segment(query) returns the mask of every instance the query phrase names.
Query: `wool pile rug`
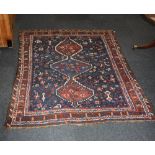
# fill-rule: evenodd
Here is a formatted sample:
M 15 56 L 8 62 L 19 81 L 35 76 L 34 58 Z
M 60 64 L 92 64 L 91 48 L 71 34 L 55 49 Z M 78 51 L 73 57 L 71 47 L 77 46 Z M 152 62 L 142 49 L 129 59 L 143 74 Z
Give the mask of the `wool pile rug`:
M 16 77 L 13 89 L 12 98 L 8 112 L 6 124 L 7 127 L 30 127 L 50 125 L 70 124 L 74 124 L 97 123 L 107 121 L 112 121 L 145 120 L 153 120 L 154 116 L 151 105 L 143 93 L 141 88 L 135 79 L 133 74 L 129 68 L 121 52 L 115 36 L 115 32 L 111 30 L 35 30 L 33 31 L 22 31 L 19 38 L 20 44 L 18 68 Z

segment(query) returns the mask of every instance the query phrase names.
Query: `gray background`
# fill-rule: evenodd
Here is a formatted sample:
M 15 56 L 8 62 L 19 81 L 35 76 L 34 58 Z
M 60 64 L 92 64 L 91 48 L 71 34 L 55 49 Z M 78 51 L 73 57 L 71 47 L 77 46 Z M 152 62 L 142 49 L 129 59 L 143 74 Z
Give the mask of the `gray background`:
M 155 122 L 136 122 L 132 123 L 122 122 L 116 123 L 112 122 L 94 125 L 79 126 L 71 125 L 58 126 L 54 127 L 26 129 L 7 129 L 3 126 L 5 121 L 8 106 L 11 96 L 13 82 L 15 78 L 18 54 L 18 31 L 25 29 L 41 29 L 48 28 L 57 29 L 61 28 L 66 29 L 74 29 L 78 28 L 83 29 L 112 29 L 116 31 L 117 37 L 121 47 L 122 51 L 126 58 L 137 79 L 144 90 L 145 94 L 149 99 L 152 103 L 155 110 L 155 48 L 144 50 L 132 50 L 132 45 L 135 43 L 141 43 L 149 41 L 155 39 L 155 27 L 149 23 L 145 21 L 141 15 L 16 15 L 16 19 L 14 29 L 14 49 L 4 48 L 0 48 L 0 140 L 155 140 Z

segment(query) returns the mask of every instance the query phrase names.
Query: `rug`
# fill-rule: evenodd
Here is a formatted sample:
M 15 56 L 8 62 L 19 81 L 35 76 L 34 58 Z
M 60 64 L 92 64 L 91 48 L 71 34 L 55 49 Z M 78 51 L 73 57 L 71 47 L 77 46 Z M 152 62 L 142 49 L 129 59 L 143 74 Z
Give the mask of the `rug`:
M 32 31 L 22 31 L 19 38 L 20 44 L 18 67 L 16 78 L 14 84 L 11 103 L 8 112 L 6 124 L 7 127 L 31 127 L 66 124 L 75 124 L 98 123 L 108 121 L 120 121 L 153 120 L 154 116 L 151 105 L 144 95 L 142 90 L 136 80 L 120 50 L 118 43 L 115 36 L 115 32 L 111 30 L 36 30 Z

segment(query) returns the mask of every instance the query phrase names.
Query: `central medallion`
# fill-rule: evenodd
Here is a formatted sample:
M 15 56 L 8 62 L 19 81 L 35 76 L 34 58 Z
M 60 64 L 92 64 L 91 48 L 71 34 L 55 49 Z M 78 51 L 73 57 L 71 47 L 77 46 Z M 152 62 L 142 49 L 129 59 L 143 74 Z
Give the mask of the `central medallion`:
M 67 60 L 65 60 L 58 62 L 54 64 L 53 63 L 51 67 L 66 75 L 70 77 L 70 78 L 80 73 L 82 73 L 90 69 L 91 67 L 91 65 L 87 63 L 77 60 L 70 58 L 69 60 L 67 57 Z
M 79 44 L 73 40 L 69 38 L 67 38 L 58 44 L 57 44 L 55 48 L 56 52 L 60 53 L 61 55 L 66 56 L 66 59 L 62 60 L 51 65 L 50 67 L 54 69 L 67 76 L 68 76 L 68 78 L 64 85 L 60 87 L 56 90 L 56 95 L 59 97 L 72 103 L 73 106 L 75 106 L 80 102 L 88 99 L 94 95 L 94 91 L 91 89 L 81 84 L 77 81 L 76 82 L 75 77 L 85 72 L 86 72 L 92 68 L 92 65 L 88 63 L 78 60 L 74 59 L 73 56 L 82 51 L 83 47 Z
M 63 55 L 68 56 L 72 56 L 76 54 L 82 50 L 82 46 L 81 45 L 77 43 L 73 40 L 69 38 L 66 38 L 66 39 L 59 43 L 55 48 L 57 52 Z
M 65 100 L 67 100 L 74 104 L 79 102 L 82 101 L 83 101 L 91 97 L 92 95 L 93 97 L 93 91 L 90 89 L 82 85 L 81 85 L 77 82 L 73 80 L 69 80 L 65 85 L 57 89 L 57 90 L 56 94 L 60 97 Z

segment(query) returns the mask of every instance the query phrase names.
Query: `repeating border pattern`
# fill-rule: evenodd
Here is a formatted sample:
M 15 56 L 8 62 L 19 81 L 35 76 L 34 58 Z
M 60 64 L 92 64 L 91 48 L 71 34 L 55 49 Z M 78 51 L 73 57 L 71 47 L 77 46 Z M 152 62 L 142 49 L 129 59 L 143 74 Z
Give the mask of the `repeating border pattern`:
M 111 30 L 29 30 L 27 31 L 22 31 L 19 38 L 20 44 L 19 55 L 18 68 L 16 78 L 14 84 L 11 103 L 8 110 L 8 114 L 6 122 L 6 127 L 32 127 L 49 125 L 70 124 L 98 123 L 110 120 L 111 121 L 146 120 L 155 120 L 155 117 L 150 103 L 144 95 L 142 89 L 137 82 L 126 61 L 122 54 L 116 38 L 115 32 Z M 117 70 L 118 75 L 121 79 L 120 84 L 126 88 L 126 89 L 130 99 L 133 104 L 131 104 L 135 109 L 134 111 L 129 109 L 124 110 L 122 109 L 102 109 L 98 108 L 94 109 L 66 109 L 68 110 L 61 109 L 48 111 L 36 112 L 28 112 L 26 103 L 29 99 L 28 96 L 28 92 L 30 85 L 32 65 L 32 44 L 33 36 L 39 36 L 63 35 L 64 36 L 85 36 L 83 35 L 92 36 L 101 36 L 106 46 L 109 55 L 112 59 L 111 60 L 114 70 Z M 141 104 L 136 104 L 137 98 Z

